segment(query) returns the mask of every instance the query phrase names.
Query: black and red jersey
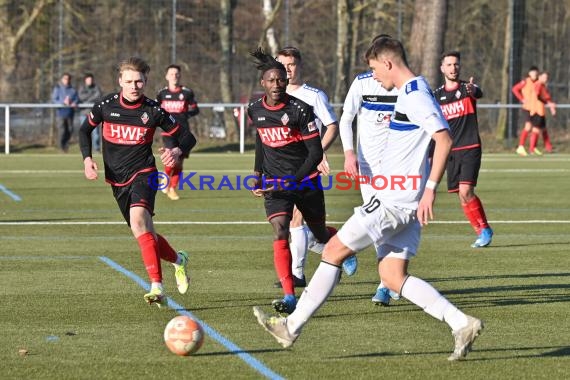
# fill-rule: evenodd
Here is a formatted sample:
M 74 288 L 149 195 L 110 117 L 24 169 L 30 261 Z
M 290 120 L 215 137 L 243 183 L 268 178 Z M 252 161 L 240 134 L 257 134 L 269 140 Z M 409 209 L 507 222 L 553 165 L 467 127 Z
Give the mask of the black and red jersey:
M 187 129 L 189 129 L 188 118 L 199 114 L 199 108 L 194 93 L 191 89 L 184 86 L 179 86 L 173 91 L 166 87 L 158 92 L 156 99 L 160 106 L 162 108 L 172 115 L 181 126 Z M 173 144 L 172 138 L 166 133 L 162 133 L 164 144 L 169 147 Z
M 105 96 L 100 102 L 95 104 L 80 130 L 80 146 L 84 158 L 91 156 L 91 131 L 102 122 L 103 152 L 106 182 L 116 186 L 125 186 L 132 182 L 137 174 L 156 170 L 155 161 L 152 150 L 153 137 L 158 126 L 177 140 L 177 146 L 187 155 L 189 151 L 189 133 L 177 123 L 175 118 L 158 106 L 157 102 L 144 96 L 134 103 L 128 101 L 122 97 L 121 93 L 115 93 Z
M 434 91 L 434 95 L 439 103 L 446 119 L 449 125 L 453 141 L 452 150 L 457 150 L 474 148 L 482 146 L 479 133 L 476 106 L 476 101 L 483 96 L 482 92 L 476 85 L 474 95 L 468 95 L 466 87 L 467 82 L 463 81 L 459 81 L 457 86 L 453 88 L 447 88 L 443 85 Z
M 249 104 L 247 111 L 253 125 L 256 129 L 256 153 L 254 170 L 272 178 L 282 178 L 286 176 L 294 176 L 297 182 L 307 177 L 313 177 L 318 175 L 317 165 L 322 161 L 323 152 L 318 128 L 315 121 L 315 117 L 312 107 L 299 99 L 286 95 L 284 102 L 276 106 L 269 106 L 265 101 L 265 97 L 256 100 Z
M 176 90 L 173 91 L 166 87 L 159 91 L 156 98 L 157 101 L 164 110 L 171 114 L 181 123 L 186 124 L 187 119 L 198 114 L 199 110 L 194 92 L 189 88 L 180 85 Z

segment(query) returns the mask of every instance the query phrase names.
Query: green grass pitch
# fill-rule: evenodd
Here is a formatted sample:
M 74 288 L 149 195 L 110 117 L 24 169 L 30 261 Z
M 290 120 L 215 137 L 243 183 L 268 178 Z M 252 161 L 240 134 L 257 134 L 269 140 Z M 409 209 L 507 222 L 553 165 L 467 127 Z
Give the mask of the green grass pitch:
M 490 248 L 475 250 L 469 247 L 476 237 L 462 214 L 456 195 L 446 193 L 442 185 L 436 202 L 436 221 L 424 228 L 419 254 L 410 264 L 410 272 L 429 281 L 461 309 L 484 320 L 487 327 L 464 362 L 449 363 L 446 359 L 454 345 L 447 325 L 432 318 L 404 299 L 385 309 L 370 302 L 378 281 L 373 250 L 361 252 L 356 276 L 343 279 L 330 298 L 309 323 L 292 349 L 284 350 L 256 323 L 251 306 L 264 305 L 269 310 L 270 301 L 281 293 L 272 287 L 275 277 L 272 261 L 271 229 L 264 216 L 263 203 L 245 190 L 180 190 L 181 200 L 174 202 L 157 193 L 155 228 L 177 248 L 191 252 L 191 287 L 184 297 L 176 292 L 172 267 L 163 263 L 166 290 L 176 306 L 189 311 L 234 346 L 223 345 L 210 335 L 196 356 L 178 357 L 168 351 L 162 340 L 163 328 L 181 310 L 152 308 L 144 303 L 140 284 L 102 261 L 101 256 L 147 281 L 137 245 L 120 214 L 108 186 L 102 179 L 92 182 L 85 180 L 80 155 L 16 154 L 0 157 L 0 207 L 0 379 L 135 379 L 174 378 L 243 379 L 264 378 L 260 368 L 268 370 L 266 377 L 301 379 L 559 379 L 570 377 L 570 207 L 569 194 L 570 156 L 561 154 L 523 158 L 510 154 L 484 154 L 477 190 L 496 235 Z M 195 154 L 185 163 L 186 171 L 232 178 L 249 174 L 254 161 L 251 154 Z M 361 200 L 357 191 L 326 191 L 328 218 L 338 228 Z M 319 262 L 319 256 L 309 252 L 307 273 L 310 277 Z M 341 155 L 330 156 L 331 167 L 339 171 L 344 163 Z M 95 157 L 102 168 L 101 156 Z

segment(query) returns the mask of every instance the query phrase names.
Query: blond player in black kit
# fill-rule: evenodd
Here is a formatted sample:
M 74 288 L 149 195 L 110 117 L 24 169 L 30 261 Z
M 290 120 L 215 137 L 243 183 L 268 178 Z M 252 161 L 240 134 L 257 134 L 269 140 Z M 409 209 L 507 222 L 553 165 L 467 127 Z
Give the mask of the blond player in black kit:
M 161 159 L 164 165 L 171 166 L 177 164 L 182 156 L 188 155 L 192 141 L 187 129 L 181 127 L 172 116 L 158 106 L 157 102 L 143 95 L 150 67 L 145 61 L 137 57 L 132 57 L 121 62 L 118 67 L 118 81 L 121 88 L 120 92 L 107 95 L 99 102 L 95 104 L 79 130 L 80 146 L 84 161 L 84 173 L 87 179 L 94 180 L 98 178 L 98 166 L 92 158 L 91 146 L 91 131 L 102 123 L 103 146 L 103 156 L 105 171 L 105 180 L 111 185 L 113 194 L 124 217 L 138 243 L 146 270 L 151 282 L 150 292 L 144 295 L 145 302 L 163 307 L 168 303 L 162 284 L 161 259 L 174 264 L 176 281 L 179 292 L 185 294 L 188 288 L 188 277 L 187 272 L 188 254 L 183 251 L 176 252 L 163 236 L 155 232 L 153 223 L 154 207 L 158 176 L 152 149 L 153 137 L 158 126 L 175 139 L 175 147 L 161 149 Z

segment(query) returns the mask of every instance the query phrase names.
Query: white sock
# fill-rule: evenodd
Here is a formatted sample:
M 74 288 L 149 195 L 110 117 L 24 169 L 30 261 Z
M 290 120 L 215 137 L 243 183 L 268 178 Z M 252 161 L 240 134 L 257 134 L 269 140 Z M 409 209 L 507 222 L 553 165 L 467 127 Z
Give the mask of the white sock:
M 290 247 L 292 258 L 292 269 L 293 275 L 299 278 L 303 278 L 304 272 L 305 261 L 308 249 L 308 233 L 309 229 L 306 225 L 302 225 L 302 226 L 290 228 L 290 234 L 291 238 Z
M 308 285 L 303 292 L 297 304 L 294 312 L 287 317 L 287 325 L 288 329 L 292 334 L 296 334 L 300 332 L 304 325 L 308 320 L 319 308 L 325 301 L 332 292 L 338 281 L 341 268 L 325 262 L 321 262 L 317 268 Z
M 177 265 L 181 265 L 182 263 L 182 256 L 178 253 L 177 252 L 177 257 L 175 263 L 173 264 Z
M 467 319 L 465 314 L 458 309 L 452 304 L 432 286 L 428 283 L 421 279 L 413 276 L 409 276 L 404 283 L 401 290 L 401 295 L 424 310 L 428 314 L 439 320 L 444 321 L 450 326 L 453 331 L 456 331 L 467 325 Z
M 381 280 L 377 288 L 377 289 L 386 288 L 386 287 Z
M 152 282 L 151 285 L 151 290 L 154 289 L 158 289 L 162 291 L 163 290 L 163 286 L 162 283 L 158 282 Z

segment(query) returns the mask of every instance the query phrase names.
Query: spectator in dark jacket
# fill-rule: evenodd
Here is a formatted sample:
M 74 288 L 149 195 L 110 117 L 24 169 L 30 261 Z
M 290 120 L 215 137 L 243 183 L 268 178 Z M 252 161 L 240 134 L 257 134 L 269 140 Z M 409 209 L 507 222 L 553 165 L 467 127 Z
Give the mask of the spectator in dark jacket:
M 68 73 L 64 73 L 61 78 L 59 83 L 53 88 L 52 95 L 52 99 L 53 103 L 61 104 L 65 107 L 58 108 L 57 112 L 59 132 L 59 137 L 60 149 L 64 152 L 68 152 L 69 144 L 73 130 L 73 119 L 75 110 L 74 109 L 79 102 L 78 92 L 71 86 L 71 75 Z
M 84 76 L 84 83 L 79 89 L 78 95 L 81 103 L 96 103 L 101 97 L 103 95 L 101 90 L 94 80 L 94 75 L 91 73 L 86 73 Z M 101 152 L 101 145 L 100 128 L 99 126 L 94 129 L 92 134 L 93 148 L 96 152 Z M 81 125 L 87 116 L 91 108 L 87 108 L 81 111 Z

